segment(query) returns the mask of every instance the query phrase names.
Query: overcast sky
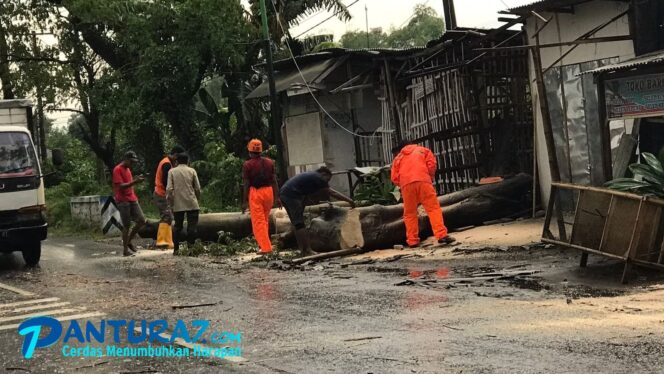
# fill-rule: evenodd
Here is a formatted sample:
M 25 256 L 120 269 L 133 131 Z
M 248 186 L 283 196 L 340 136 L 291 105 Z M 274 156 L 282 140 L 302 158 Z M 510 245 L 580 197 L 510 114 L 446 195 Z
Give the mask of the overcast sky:
M 360 0 L 349 8 L 353 18 L 350 22 L 345 23 L 335 18 L 330 20 L 308 32 L 308 35 L 327 34 L 333 33 L 337 41 L 346 31 L 357 30 L 365 30 L 365 6 L 368 12 L 369 28 L 381 27 L 385 30 L 399 27 L 409 20 L 413 13 L 414 6 L 418 4 L 425 4 L 433 8 L 442 16 L 443 12 L 442 0 Z M 534 2 L 533 0 L 455 0 L 455 6 L 458 25 L 464 27 L 473 27 L 482 28 L 495 27 L 500 25 L 497 12 L 512 7 Z M 292 35 L 297 35 L 307 30 L 329 17 L 332 13 L 323 11 L 307 19 L 297 27 L 292 29 Z M 342 0 L 347 4 L 351 4 L 356 0 Z

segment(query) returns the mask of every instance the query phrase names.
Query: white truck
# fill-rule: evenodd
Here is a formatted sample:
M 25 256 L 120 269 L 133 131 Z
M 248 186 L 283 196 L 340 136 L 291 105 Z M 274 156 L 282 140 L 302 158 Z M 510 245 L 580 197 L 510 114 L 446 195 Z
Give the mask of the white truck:
M 9 253 L 15 251 L 21 251 L 25 262 L 28 266 L 38 265 L 41 254 L 41 242 L 47 238 L 46 208 L 43 177 L 40 164 L 28 125 L 32 120 L 32 103 L 28 100 L 0 100 L 0 252 Z

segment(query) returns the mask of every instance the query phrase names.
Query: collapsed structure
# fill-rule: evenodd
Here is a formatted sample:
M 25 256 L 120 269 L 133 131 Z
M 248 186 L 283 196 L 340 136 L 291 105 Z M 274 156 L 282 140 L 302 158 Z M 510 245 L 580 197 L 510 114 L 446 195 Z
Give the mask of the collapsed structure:
M 335 170 L 347 170 L 359 167 L 387 165 L 393 160 L 390 149 L 400 141 L 412 141 L 429 147 L 437 157 L 439 167 L 435 182 L 439 193 L 449 193 L 476 185 L 485 176 L 532 172 L 533 159 L 532 114 L 528 80 L 527 53 L 523 51 L 481 51 L 477 49 L 522 44 L 521 32 L 509 30 L 515 23 L 511 22 L 495 30 L 460 29 L 450 30 L 427 46 L 400 50 L 380 49 L 328 49 L 322 52 L 275 62 L 275 80 L 282 106 L 282 130 L 290 176 L 326 164 Z M 332 180 L 333 187 L 351 194 L 352 179 L 339 177 Z M 267 96 L 267 82 L 248 94 L 247 100 Z

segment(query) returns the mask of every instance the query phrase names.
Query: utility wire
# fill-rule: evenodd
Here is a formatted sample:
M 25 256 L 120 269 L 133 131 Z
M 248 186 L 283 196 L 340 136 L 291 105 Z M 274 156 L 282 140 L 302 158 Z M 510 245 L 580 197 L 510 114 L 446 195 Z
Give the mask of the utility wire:
M 294 40 L 323 24 L 340 14 L 344 12 L 342 11 L 338 11 L 319 23 L 311 27 L 305 31 L 294 37 Z M 355 0 L 354 2 L 346 6 L 346 9 L 350 8 L 353 5 L 360 1 L 359 0 Z M 277 13 L 276 7 L 273 2 L 273 0 L 270 0 L 272 4 L 275 9 L 275 13 Z M 283 24 L 282 26 L 279 18 L 279 22 L 280 26 L 284 32 L 284 33 L 287 31 L 284 31 Z
M 362 138 L 367 138 L 371 139 L 376 138 L 381 138 L 381 136 L 377 136 L 373 135 L 369 136 L 360 134 L 348 129 L 339 123 L 324 107 L 319 101 L 311 89 L 309 84 L 304 76 L 296 59 L 293 53 L 290 44 L 286 38 L 285 43 L 289 51 L 290 56 L 293 61 L 295 66 L 298 71 L 301 78 L 307 90 L 313 99 L 326 116 L 337 126 L 344 131 L 350 134 L 355 137 Z M 281 29 L 283 33 L 286 33 L 287 31 L 281 22 L 274 0 L 269 0 L 277 16 L 276 18 Z

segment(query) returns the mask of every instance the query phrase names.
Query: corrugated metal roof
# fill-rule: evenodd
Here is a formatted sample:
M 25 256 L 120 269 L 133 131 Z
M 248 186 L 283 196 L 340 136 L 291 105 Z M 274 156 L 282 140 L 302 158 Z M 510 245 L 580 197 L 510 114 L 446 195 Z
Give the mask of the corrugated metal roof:
M 309 85 L 310 87 L 315 88 L 320 83 L 318 79 L 321 75 L 329 69 L 336 63 L 337 59 L 334 58 L 314 63 L 301 67 L 302 75 L 297 69 L 286 72 L 275 71 L 275 87 L 277 92 L 281 92 L 286 91 L 292 87 Z M 269 86 L 267 80 L 246 96 L 246 99 L 265 97 L 269 95 Z M 304 75 L 304 81 L 302 78 Z
M 617 71 L 630 69 L 635 67 L 660 63 L 664 63 L 664 50 L 640 56 L 619 63 L 603 66 L 596 69 L 587 71 L 581 74 L 595 74 L 612 71 Z
M 546 10 L 547 8 L 551 8 L 569 6 L 575 5 L 591 1 L 592 0 L 539 0 L 527 4 L 512 8 L 502 13 L 515 14 L 522 14 L 527 13 L 533 10 Z

